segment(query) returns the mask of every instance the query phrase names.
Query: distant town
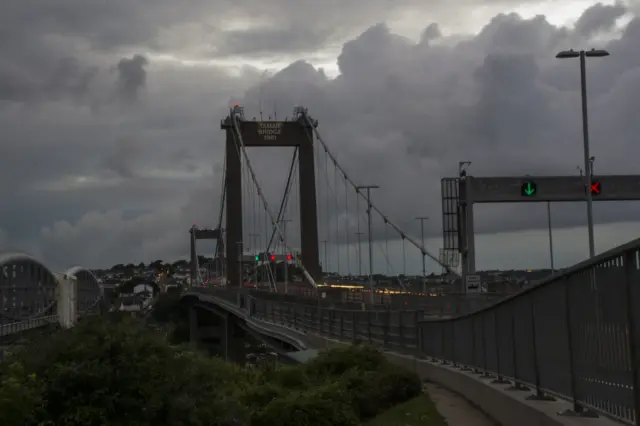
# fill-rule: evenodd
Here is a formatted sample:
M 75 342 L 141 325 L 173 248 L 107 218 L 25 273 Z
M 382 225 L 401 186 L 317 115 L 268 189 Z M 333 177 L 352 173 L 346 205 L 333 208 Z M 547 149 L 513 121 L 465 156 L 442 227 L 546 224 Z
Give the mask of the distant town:
M 112 310 L 144 312 L 151 308 L 153 297 L 162 292 L 179 292 L 190 284 L 190 262 L 186 260 L 179 260 L 172 262 L 157 260 L 147 264 L 117 264 L 107 269 L 99 269 L 93 271 L 101 283 L 105 293 L 105 299 Z M 464 288 L 460 280 L 445 274 L 430 273 L 426 276 L 388 276 L 376 273 L 373 278 L 378 289 L 396 292 L 421 292 L 424 280 L 427 292 L 440 294 L 463 292 Z M 534 284 L 553 274 L 549 268 L 540 270 L 513 270 L 505 271 L 493 270 L 476 272 L 481 283 L 481 292 L 494 293 L 511 293 Z M 199 285 L 225 285 L 217 279 L 216 262 L 210 258 L 199 256 L 198 260 L 200 276 L 202 280 Z M 324 275 L 323 279 L 329 287 L 331 282 L 344 281 L 366 284 L 369 276 L 346 276 L 329 272 Z M 302 285 L 301 272 L 294 266 L 289 266 L 289 279 L 293 285 Z M 245 287 L 258 287 L 261 277 L 254 275 L 247 268 L 245 275 Z M 276 265 L 276 276 L 282 279 L 278 270 L 281 266 Z

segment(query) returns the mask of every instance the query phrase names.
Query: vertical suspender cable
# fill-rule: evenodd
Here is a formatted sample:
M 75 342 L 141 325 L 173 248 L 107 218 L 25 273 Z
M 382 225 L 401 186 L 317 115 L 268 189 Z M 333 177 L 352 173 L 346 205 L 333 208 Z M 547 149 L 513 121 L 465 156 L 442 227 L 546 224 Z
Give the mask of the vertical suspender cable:
M 345 223 L 346 245 L 346 249 L 347 259 L 346 257 L 347 265 L 347 274 L 351 276 L 350 253 L 351 248 L 350 245 L 349 230 L 350 232 L 349 221 L 348 198 L 347 182 L 344 179 L 345 189 Z
M 345 174 L 345 179 L 356 189 L 356 193 L 363 196 L 357 189 L 357 185 L 348 177 L 344 169 L 337 162 L 334 155 L 331 152 L 321 136 L 317 128 L 308 114 L 306 110 L 300 114 L 306 121 L 308 125 L 312 130 L 315 135 L 317 140 L 321 143 L 327 155 L 331 157 L 331 158 L 339 169 L 341 173 Z M 460 276 L 460 274 L 449 266 L 443 263 L 435 256 L 426 250 L 424 246 L 412 238 L 406 235 L 399 227 L 389 220 L 388 221 L 389 225 L 399 234 L 404 236 L 408 241 L 422 252 L 422 254 L 427 256 L 447 270 L 451 275 Z M 376 206 L 372 204 L 371 208 L 378 213 L 382 217 L 386 217 Z

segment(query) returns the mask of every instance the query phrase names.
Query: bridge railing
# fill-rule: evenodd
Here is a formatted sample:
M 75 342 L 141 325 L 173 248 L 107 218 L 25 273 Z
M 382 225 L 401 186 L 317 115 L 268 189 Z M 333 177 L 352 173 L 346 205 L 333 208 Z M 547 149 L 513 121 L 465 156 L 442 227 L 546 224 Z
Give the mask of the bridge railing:
M 492 306 L 471 314 L 444 320 L 425 321 L 420 324 L 422 346 L 420 352 L 425 356 L 456 366 L 495 376 L 497 384 L 508 379 L 514 382 L 514 389 L 521 389 L 524 384 L 535 389 L 535 397 L 542 398 L 546 395 L 560 396 L 573 402 L 573 412 L 588 416 L 595 410 L 617 419 L 631 423 L 636 421 L 640 399 L 638 346 L 640 313 L 636 309 L 640 302 L 639 239 L 602 254 L 592 260 L 581 263 L 559 275 L 501 301 Z
M 473 313 L 442 319 L 425 319 L 423 309 L 372 311 L 361 311 L 300 304 L 285 300 L 262 298 L 258 295 L 229 289 L 225 299 L 240 304 L 254 316 L 288 327 L 351 342 L 367 342 L 387 349 L 428 358 L 434 361 L 474 372 L 497 383 L 503 383 L 513 390 L 532 390 L 531 399 L 563 398 L 573 402 L 572 414 L 592 416 L 597 412 L 633 425 L 640 408 L 640 374 L 639 370 L 640 314 L 636 308 L 640 303 L 640 238 L 579 264 L 558 275 Z
M 419 321 L 424 317 L 424 312 L 420 310 L 410 311 L 394 311 L 390 310 L 370 311 L 337 309 L 271 300 L 257 299 L 252 296 L 248 296 L 246 305 L 254 317 L 303 332 L 313 332 L 337 339 L 358 343 L 366 342 L 375 346 L 389 350 L 396 350 L 409 353 L 413 355 L 418 355 L 419 341 L 420 336 L 418 330 Z

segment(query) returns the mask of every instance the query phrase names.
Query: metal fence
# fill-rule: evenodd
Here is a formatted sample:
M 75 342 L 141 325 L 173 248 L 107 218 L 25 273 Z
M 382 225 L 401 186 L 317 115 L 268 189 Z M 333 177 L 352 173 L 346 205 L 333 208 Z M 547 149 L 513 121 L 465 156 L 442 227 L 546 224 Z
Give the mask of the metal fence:
M 533 390 L 530 399 L 551 399 L 558 397 L 573 401 L 573 410 L 564 414 L 592 417 L 598 412 L 628 424 L 640 425 L 640 383 L 638 351 L 640 316 L 635 307 L 640 305 L 640 238 L 571 268 L 563 273 L 475 312 L 444 319 L 424 319 L 424 309 L 371 311 L 360 311 L 352 309 L 334 309 L 320 305 L 293 303 L 301 300 L 262 297 L 258 294 L 238 293 L 228 288 L 224 298 L 241 304 L 257 317 L 302 330 L 307 330 L 351 342 L 367 342 L 392 350 L 429 358 L 435 361 L 472 371 L 497 383 L 509 384 L 512 390 Z

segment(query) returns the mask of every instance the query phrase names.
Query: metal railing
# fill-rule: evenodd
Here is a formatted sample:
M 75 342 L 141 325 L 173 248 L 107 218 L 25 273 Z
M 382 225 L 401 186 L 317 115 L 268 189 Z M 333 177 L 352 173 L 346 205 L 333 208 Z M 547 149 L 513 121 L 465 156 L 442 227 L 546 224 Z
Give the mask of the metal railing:
M 351 342 L 367 342 L 386 349 L 422 357 L 465 370 L 470 370 L 496 383 L 504 383 L 512 391 L 533 391 L 528 399 L 552 399 L 558 397 L 573 402 L 573 409 L 563 414 L 595 417 L 597 412 L 629 424 L 640 425 L 640 385 L 638 343 L 640 339 L 640 313 L 634 308 L 640 305 L 640 238 L 568 269 L 563 273 L 477 311 L 444 319 L 425 319 L 424 309 L 367 311 L 331 308 L 317 304 L 301 304 L 297 299 L 265 298 L 259 294 L 229 289 L 214 294 L 244 307 L 253 316 L 302 331 L 309 331 Z

